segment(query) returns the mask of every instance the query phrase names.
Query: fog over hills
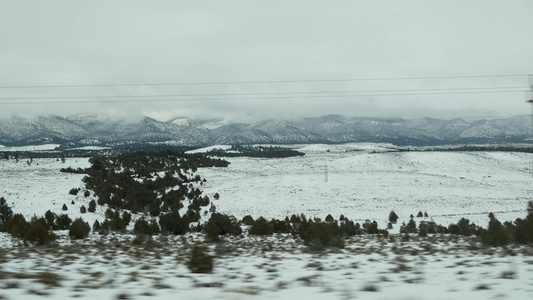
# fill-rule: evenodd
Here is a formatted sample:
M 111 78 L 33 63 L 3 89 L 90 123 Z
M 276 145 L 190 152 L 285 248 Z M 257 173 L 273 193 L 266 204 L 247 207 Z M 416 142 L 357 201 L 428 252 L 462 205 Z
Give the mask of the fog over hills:
M 205 119 L 175 118 L 165 121 L 146 117 L 140 121 L 134 122 L 106 119 L 96 115 L 56 116 L 58 115 L 29 119 L 16 117 L 0 120 L 0 145 L 9 146 L 18 146 L 56 143 L 68 147 L 88 146 L 92 145 L 113 147 L 134 144 L 164 144 L 188 147 L 200 147 L 224 144 L 282 144 L 341 143 L 362 142 L 391 143 L 397 145 L 429 146 L 433 145 L 464 144 L 531 143 L 533 133 L 530 116 L 517 116 L 509 118 L 469 121 L 462 119 L 445 120 L 428 118 L 407 120 L 396 118 L 370 118 L 330 115 L 292 120 L 272 119 L 251 123 L 236 123 L 221 119 Z

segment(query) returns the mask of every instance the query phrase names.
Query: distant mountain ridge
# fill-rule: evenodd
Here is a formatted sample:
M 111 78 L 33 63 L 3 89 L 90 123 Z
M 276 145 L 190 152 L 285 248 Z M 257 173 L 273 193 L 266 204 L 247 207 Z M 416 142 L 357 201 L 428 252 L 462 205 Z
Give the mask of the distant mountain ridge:
M 16 117 L 6 120 L 0 120 L 0 144 L 6 146 L 18 146 L 54 143 L 60 144 L 67 148 L 92 145 L 113 147 L 136 144 L 162 144 L 189 147 L 201 147 L 224 144 L 244 145 L 249 144 L 296 144 L 365 142 L 388 143 L 399 145 L 428 146 L 432 145 L 461 144 L 531 143 L 533 133 L 530 116 L 518 116 L 500 119 L 469 121 L 461 119 L 446 120 L 426 118 L 418 119 L 348 117 L 336 115 L 290 120 L 269 119 L 253 123 L 235 123 L 219 119 L 206 119 L 176 118 L 166 121 L 160 121 L 147 117 L 138 122 L 130 123 L 124 121 L 108 120 L 95 115 L 79 115 L 75 116 L 55 116 L 39 117 L 32 120 Z

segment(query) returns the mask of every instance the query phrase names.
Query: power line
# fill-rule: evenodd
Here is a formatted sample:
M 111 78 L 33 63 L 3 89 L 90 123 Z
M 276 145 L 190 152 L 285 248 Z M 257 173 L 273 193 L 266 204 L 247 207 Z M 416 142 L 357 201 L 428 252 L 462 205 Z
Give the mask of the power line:
M 199 98 L 191 99 L 193 98 L 181 99 L 145 99 L 113 100 L 96 100 L 74 101 L 33 101 L 11 102 L 0 102 L 0 105 L 12 105 L 35 104 L 72 104 L 95 103 L 125 103 L 148 102 L 176 102 L 199 101 L 218 101 L 241 100 L 277 100 L 292 99 L 339 98 L 347 98 L 351 97 L 355 98 L 370 97 L 408 96 L 435 95 L 447 95 L 470 94 L 482 94 L 505 93 L 523 93 L 524 89 L 519 91 L 487 91 L 453 92 L 425 93 L 408 93 L 386 94 L 365 94 L 343 95 L 331 95 L 309 96 L 286 96 L 264 97 L 254 97 L 232 98 Z
M 106 87 L 122 87 L 145 86 L 175 86 L 198 85 L 208 85 L 257 84 L 297 83 L 337 82 L 373 81 L 385 81 L 408 80 L 423 80 L 446 79 L 457 79 L 480 78 L 499 78 L 522 77 L 526 77 L 530 74 L 504 74 L 500 75 L 472 75 L 450 76 L 437 76 L 415 77 L 394 77 L 372 78 L 359 78 L 337 79 L 316 79 L 294 80 L 276 80 L 254 81 L 225 81 L 203 82 L 191 82 L 169 83 L 137 83 L 115 84 L 90 84 L 68 85 L 36 85 L 4 86 L 0 86 L 0 89 L 27 89 L 50 88 L 83 88 Z
M 35 97 L 2 97 L 0 100 L 39 100 L 62 99 L 104 99 L 127 98 L 155 98 L 178 97 L 215 97 L 238 96 L 250 96 L 273 95 L 292 95 L 323 94 L 369 93 L 413 92 L 444 91 L 452 91 L 485 90 L 485 92 L 522 92 L 527 87 L 468 87 L 466 88 L 443 88 L 421 89 L 403 89 L 381 90 L 364 90 L 342 91 L 308 91 L 286 92 L 275 92 L 253 93 L 220 93 L 198 94 L 165 94 L 143 95 L 109 95 L 87 96 L 57 96 Z M 509 89 L 522 89 L 518 91 L 500 91 Z

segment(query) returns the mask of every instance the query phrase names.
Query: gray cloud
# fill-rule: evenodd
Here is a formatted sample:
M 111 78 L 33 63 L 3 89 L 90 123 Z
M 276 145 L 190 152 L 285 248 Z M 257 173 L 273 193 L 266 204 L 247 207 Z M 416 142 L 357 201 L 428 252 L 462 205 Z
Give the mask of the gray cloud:
M 230 82 L 278 80 L 413 77 L 533 73 L 533 40 L 529 39 L 531 1 L 267 1 L 50 1 L 0 1 L 0 86 L 121 84 L 128 83 Z M 146 115 L 169 118 L 173 116 L 216 117 L 243 119 L 310 116 L 338 113 L 348 115 L 414 118 L 423 117 L 478 117 L 526 114 L 530 112 L 523 92 L 385 96 L 383 92 L 364 97 L 317 97 L 324 94 L 311 94 L 306 98 L 286 98 L 288 94 L 263 99 L 259 94 L 246 97 L 255 99 L 238 100 L 233 97 L 174 97 L 180 101 L 164 102 L 159 98 L 134 99 L 142 102 L 111 102 L 79 103 L 82 99 L 73 98 L 69 103 L 52 104 L 57 100 L 30 100 L 47 103 L 29 104 L 5 104 L 23 100 L 0 100 L 0 116 L 91 113 L 133 119 Z M 514 87 L 528 87 L 528 76 L 515 77 L 407 80 L 248 84 L 240 84 L 24 89 L 0 89 L 0 98 L 159 95 L 282 93 L 295 92 L 358 91 Z

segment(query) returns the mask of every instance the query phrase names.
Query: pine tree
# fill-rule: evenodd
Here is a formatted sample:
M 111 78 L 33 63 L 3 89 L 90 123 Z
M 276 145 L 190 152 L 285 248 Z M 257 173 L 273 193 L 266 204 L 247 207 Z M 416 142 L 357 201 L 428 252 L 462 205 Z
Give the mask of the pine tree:
M 488 229 L 482 233 L 481 237 L 484 244 L 492 246 L 504 246 L 508 244 L 509 240 L 509 234 L 506 232 L 504 227 L 500 221 L 499 222 L 491 212 L 489 216 L 490 221 L 489 222 Z
M 4 197 L 0 198 L 0 230 L 3 226 L 3 224 L 13 217 L 13 213 L 12 209 L 8 206 L 7 202 Z
M 213 257 L 208 253 L 209 249 L 204 246 L 195 245 L 192 250 L 190 258 L 187 262 L 187 267 L 194 273 L 211 273 L 213 269 Z
M 94 222 L 92 227 L 93 231 L 99 231 L 101 227 L 101 225 L 98 220 L 94 220 L 96 221 Z
M 398 219 L 398 215 L 393 211 L 391 211 L 389 215 L 389 219 L 390 223 L 395 224 L 396 224 L 396 223 Z
M 87 237 L 90 231 L 90 227 L 88 223 L 83 221 L 81 218 L 76 218 L 72 223 L 69 230 L 69 235 L 71 239 L 83 239 Z
M 96 202 L 93 200 L 92 199 L 89 203 L 89 207 L 88 210 L 89 212 L 94 213 L 96 208 Z

